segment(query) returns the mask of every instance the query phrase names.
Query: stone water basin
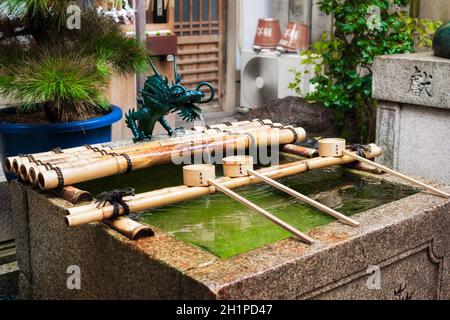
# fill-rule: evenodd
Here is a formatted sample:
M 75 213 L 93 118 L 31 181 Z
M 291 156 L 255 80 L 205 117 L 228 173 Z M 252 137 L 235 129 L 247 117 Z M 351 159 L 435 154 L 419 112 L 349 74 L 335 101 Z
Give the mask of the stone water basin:
M 101 223 L 70 229 L 63 223 L 64 211 L 70 204 L 49 194 L 40 193 L 17 183 L 13 185 L 13 196 L 20 228 L 29 228 L 29 238 L 21 241 L 22 280 L 21 295 L 36 298 L 193 299 L 407 299 L 434 299 L 450 297 L 447 257 L 450 249 L 450 201 L 423 193 L 388 176 L 376 176 L 339 167 L 333 167 L 282 179 L 281 182 L 359 221 L 362 226 L 357 228 L 344 225 L 288 196 L 265 185 L 252 186 L 235 190 L 240 194 L 288 222 L 318 241 L 310 247 L 290 237 L 286 232 L 223 195 L 219 194 L 180 204 L 141 213 L 132 217 L 155 228 L 156 237 L 130 241 Z M 182 167 L 165 166 L 83 184 L 78 186 L 95 194 L 108 190 L 133 186 L 138 193 L 182 184 Z M 82 290 L 67 290 L 67 267 L 73 265 L 81 267 Z M 381 272 L 380 289 L 375 289 L 366 285 L 375 267 Z

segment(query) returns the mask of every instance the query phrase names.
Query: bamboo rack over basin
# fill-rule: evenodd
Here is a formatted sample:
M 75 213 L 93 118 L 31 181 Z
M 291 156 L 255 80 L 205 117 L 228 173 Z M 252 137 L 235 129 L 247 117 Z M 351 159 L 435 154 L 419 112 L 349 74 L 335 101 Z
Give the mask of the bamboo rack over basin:
M 148 151 L 151 149 L 157 150 L 159 148 L 184 144 L 198 144 L 226 137 L 231 135 L 242 134 L 253 134 L 257 132 L 261 134 L 265 131 L 273 130 L 273 126 L 267 124 L 262 125 L 257 122 L 258 126 L 246 127 L 234 126 L 225 132 L 217 132 L 215 131 L 183 137 L 171 139 L 165 141 L 155 142 L 112 149 L 102 149 L 95 152 L 71 155 L 55 155 L 55 158 L 31 162 L 27 162 L 26 159 L 22 159 L 22 163 L 19 170 L 20 177 L 24 180 L 36 184 L 37 179 L 40 172 L 52 170 L 50 166 L 56 166 L 60 168 L 77 167 L 87 163 L 92 164 L 98 161 L 103 161 L 108 154 L 113 155 L 119 155 L 125 153 L 129 155 L 138 153 L 144 150 Z M 283 127 L 280 123 L 278 127 Z
M 203 197 L 217 192 L 216 188 L 212 187 L 191 187 L 182 186 L 173 191 L 163 192 L 146 197 L 138 196 L 129 198 L 127 202 L 131 212 L 136 213 L 155 208 L 174 204 Z M 306 160 L 258 170 L 257 172 L 273 179 L 277 179 L 301 173 L 310 170 L 314 170 L 329 167 L 336 165 L 342 165 L 354 162 L 354 158 L 350 156 L 345 156 L 341 157 L 319 158 Z M 90 204 L 86 206 L 67 209 L 66 224 L 71 227 L 79 226 L 95 222 L 99 222 L 111 218 L 114 213 L 114 208 L 110 205 L 100 208 L 94 207 Z M 262 183 L 260 179 L 254 176 L 236 178 L 224 178 L 215 180 L 223 186 L 229 189 L 234 189 L 250 185 Z M 381 155 L 381 150 L 377 148 L 377 151 L 369 156 L 376 157 Z M 119 214 L 123 215 L 125 213 L 122 209 Z
M 278 144 L 281 145 L 293 143 L 304 140 L 306 135 L 303 128 L 274 128 L 269 130 L 250 132 L 245 135 L 236 134 L 216 139 L 208 140 L 202 144 L 198 144 L 186 143 L 170 145 L 157 148 L 146 149 L 129 154 L 113 156 L 107 156 L 100 158 L 95 162 L 79 166 L 75 166 L 40 172 L 37 179 L 40 188 L 46 190 L 60 188 L 65 186 L 97 179 L 127 172 L 131 170 L 137 170 L 172 162 L 174 156 L 181 154 L 188 155 L 202 154 L 209 150 L 229 150 L 240 151 L 248 149 L 250 146 L 254 146 Z
M 222 134 L 249 130 L 261 127 L 275 125 L 269 120 L 262 120 L 256 119 L 256 120 L 217 125 L 201 130 L 196 134 L 173 138 L 163 141 L 153 141 L 125 147 L 113 148 L 107 145 L 98 144 L 82 146 L 74 148 L 64 149 L 56 148 L 50 151 L 28 155 L 24 155 L 6 158 L 4 164 L 5 170 L 18 176 L 21 165 L 34 164 L 37 162 L 51 162 L 72 161 L 83 158 L 97 155 L 99 150 L 114 152 L 118 153 L 123 152 L 129 152 L 138 149 L 146 149 L 154 147 L 160 147 L 169 144 L 181 143 L 190 141 L 194 139 L 200 139 Z

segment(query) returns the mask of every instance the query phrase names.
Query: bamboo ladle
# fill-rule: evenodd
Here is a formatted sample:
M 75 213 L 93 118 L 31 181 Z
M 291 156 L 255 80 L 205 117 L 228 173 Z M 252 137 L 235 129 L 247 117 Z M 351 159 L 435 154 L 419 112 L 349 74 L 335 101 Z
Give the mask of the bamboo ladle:
M 221 182 L 216 181 L 216 173 L 214 165 L 200 164 L 202 165 L 191 165 L 183 167 L 183 179 L 186 186 L 193 187 L 212 187 L 253 210 L 272 222 L 294 235 L 299 240 L 308 244 L 312 244 L 314 240 L 295 228 L 246 199 L 220 183 Z M 230 158 L 225 158 L 224 160 Z M 252 159 L 251 157 L 247 157 Z
M 248 170 L 247 172 L 252 175 L 264 182 L 279 190 L 284 192 L 302 201 L 307 204 L 316 208 L 323 212 L 328 214 L 336 218 L 343 223 L 351 226 L 356 227 L 360 226 L 360 223 L 355 220 L 348 217 L 308 197 L 280 183 L 268 177 L 253 170 Z
M 376 163 L 372 161 L 357 155 L 351 152 L 344 150 L 343 154 L 351 157 L 359 161 L 373 166 L 386 173 L 388 173 L 399 178 L 421 187 L 424 189 L 429 191 L 438 196 L 445 198 L 450 198 L 450 194 L 437 189 L 429 185 L 417 180 L 398 172 L 388 168 L 385 166 Z
M 263 209 L 228 188 L 213 180 L 208 180 L 208 183 L 215 188 L 231 198 L 237 201 L 258 213 L 275 224 L 287 231 L 293 235 L 298 239 L 303 242 L 310 245 L 316 241 L 287 223 Z
M 225 176 L 235 178 L 249 176 L 253 176 L 266 183 L 312 206 L 319 210 L 336 218 L 346 224 L 356 227 L 360 225 L 358 222 L 314 200 L 270 178 L 261 173 L 256 172 L 253 168 L 254 160 L 252 156 L 236 156 L 223 159 L 224 170 Z
M 322 157 L 327 157 L 331 156 L 336 157 L 348 156 L 356 160 L 370 165 L 375 167 L 384 172 L 392 175 L 413 184 L 421 187 L 424 189 L 429 191 L 438 196 L 445 198 L 450 198 L 450 194 L 446 193 L 420 181 L 388 168 L 388 167 L 378 164 L 375 162 L 347 150 L 346 149 L 346 141 L 343 139 L 333 139 L 323 139 L 319 141 L 319 155 Z

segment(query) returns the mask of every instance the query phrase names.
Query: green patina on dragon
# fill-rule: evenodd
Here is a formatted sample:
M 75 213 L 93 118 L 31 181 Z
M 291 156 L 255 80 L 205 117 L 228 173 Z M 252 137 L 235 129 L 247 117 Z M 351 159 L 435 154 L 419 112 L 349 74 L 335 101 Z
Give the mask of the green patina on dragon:
M 177 70 L 175 62 L 175 81 L 170 84 L 167 77 L 163 78 L 150 58 L 149 62 L 155 74 L 150 76 L 145 83 L 143 90 L 139 92 L 141 96 L 138 100 L 138 110 L 130 110 L 126 115 L 126 124 L 132 131 L 135 142 L 146 140 L 151 140 L 156 123 L 160 123 L 171 137 L 173 134 L 173 130 L 165 118 L 170 113 L 178 112 L 179 116 L 188 121 L 194 121 L 201 118 L 202 112 L 195 104 L 203 104 L 211 102 L 214 98 L 215 94 L 213 86 L 207 82 L 202 82 L 198 84 L 195 90 L 188 89 L 181 85 L 181 77 Z M 210 97 L 206 99 L 206 95 L 200 90 L 206 86 L 210 92 Z

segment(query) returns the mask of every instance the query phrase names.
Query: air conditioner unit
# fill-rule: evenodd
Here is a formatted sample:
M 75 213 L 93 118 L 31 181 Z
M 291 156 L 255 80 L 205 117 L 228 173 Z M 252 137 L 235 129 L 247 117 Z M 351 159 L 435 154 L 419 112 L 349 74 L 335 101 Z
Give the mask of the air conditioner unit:
M 301 91 L 305 94 L 311 91 L 310 79 L 312 70 L 311 66 L 301 65 L 302 57 L 296 54 L 283 54 L 279 56 L 273 52 L 267 52 L 257 53 L 252 50 L 243 50 L 241 55 L 242 59 L 241 78 L 241 106 L 248 108 L 257 108 L 265 105 L 276 99 L 282 99 L 289 96 L 299 96 L 295 90 L 289 89 L 289 84 L 293 82 L 295 78 L 295 74 L 291 70 L 293 69 L 301 71 L 309 69 L 309 73 L 303 75 L 301 83 Z

